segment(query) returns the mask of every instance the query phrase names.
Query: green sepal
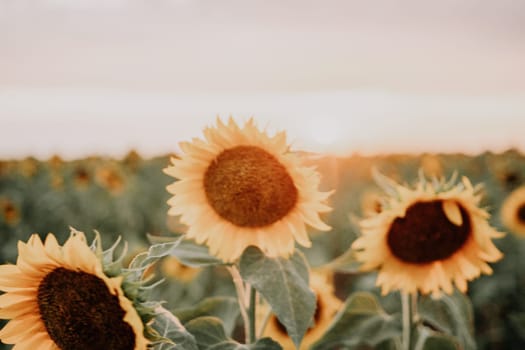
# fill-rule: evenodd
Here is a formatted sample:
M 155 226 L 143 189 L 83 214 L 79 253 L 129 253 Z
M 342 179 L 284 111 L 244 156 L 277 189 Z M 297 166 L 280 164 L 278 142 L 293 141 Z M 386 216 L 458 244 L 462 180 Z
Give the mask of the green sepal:
M 128 267 L 123 267 L 123 260 L 126 250 L 126 242 L 120 253 L 115 259 L 117 249 L 121 243 L 120 237 L 108 250 L 102 250 L 100 235 L 97 231 L 96 236 L 90 247 L 102 262 L 105 274 L 110 277 L 123 276 L 123 281 L 121 286 L 126 297 L 131 300 L 145 327 L 145 336 L 161 345 L 163 350 L 171 349 L 175 350 L 197 350 L 196 345 L 192 347 L 189 335 L 177 318 L 162 307 L 160 302 L 148 300 L 152 290 L 164 280 L 153 282 L 153 277 L 147 278 L 144 273 L 152 264 L 169 255 L 174 248 L 179 245 L 182 238 L 149 246 L 148 251 L 138 254 L 133 258 Z

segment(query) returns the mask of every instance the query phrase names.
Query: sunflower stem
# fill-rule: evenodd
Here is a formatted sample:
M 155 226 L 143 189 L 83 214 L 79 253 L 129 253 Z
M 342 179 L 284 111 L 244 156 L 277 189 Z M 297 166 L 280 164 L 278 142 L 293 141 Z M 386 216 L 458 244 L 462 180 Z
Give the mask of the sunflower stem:
M 257 335 L 256 332 L 256 311 L 257 297 L 257 293 L 256 289 L 251 286 L 249 288 L 250 292 L 250 296 L 248 312 L 249 320 L 249 343 L 251 344 L 255 343 Z
M 248 315 L 247 308 L 246 299 L 245 286 L 239 271 L 236 266 L 232 265 L 226 267 L 232 277 L 233 282 L 236 290 L 239 307 L 244 326 L 245 334 L 245 342 L 249 345 L 251 338 L 250 332 L 251 330 L 250 323 L 250 319 Z
M 412 318 L 412 314 L 411 295 L 405 292 L 401 292 L 402 314 L 402 340 L 403 350 L 411 350 L 411 331 L 413 319 Z

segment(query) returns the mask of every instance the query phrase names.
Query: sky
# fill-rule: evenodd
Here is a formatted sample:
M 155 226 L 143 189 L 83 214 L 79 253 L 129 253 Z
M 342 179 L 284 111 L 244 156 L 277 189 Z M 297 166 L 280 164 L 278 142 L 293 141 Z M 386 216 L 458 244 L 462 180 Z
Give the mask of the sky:
M 225 118 L 232 115 L 241 122 L 251 117 L 270 131 L 287 130 L 292 146 L 298 149 L 341 154 L 359 153 L 370 154 L 394 152 L 479 152 L 485 150 L 501 151 L 510 147 L 525 149 L 525 53 L 525 2 L 518 0 L 369 1 L 335 0 L 318 1 L 208 0 L 0 0 L 0 159 L 33 155 L 43 159 L 57 153 L 69 159 L 95 153 L 118 156 L 132 148 L 151 156 L 177 150 L 178 142 L 201 136 L 202 127 L 212 125 L 218 115 Z

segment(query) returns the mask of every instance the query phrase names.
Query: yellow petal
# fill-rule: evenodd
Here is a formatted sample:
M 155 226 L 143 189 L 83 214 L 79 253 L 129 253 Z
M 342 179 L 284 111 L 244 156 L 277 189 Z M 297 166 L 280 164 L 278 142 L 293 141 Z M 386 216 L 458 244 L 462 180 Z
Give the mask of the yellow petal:
M 460 209 L 458 204 L 456 201 L 450 200 L 446 200 L 442 202 L 442 207 L 445 214 L 449 221 L 453 223 L 453 224 L 457 226 L 461 226 L 463 222 Z

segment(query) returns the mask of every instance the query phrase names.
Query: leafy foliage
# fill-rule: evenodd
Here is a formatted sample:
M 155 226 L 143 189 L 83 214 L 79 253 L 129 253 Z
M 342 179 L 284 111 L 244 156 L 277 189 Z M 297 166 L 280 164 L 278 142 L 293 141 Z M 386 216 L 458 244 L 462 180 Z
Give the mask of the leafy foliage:
M 173 181 L 160 170 L 168 164 L 168 157 L 142 159 L 135 154 L 120 160 L 97 157 L 72 161 L 40 161 L 32 158 L 16 161 L 0 161 L 0 259 L 4 262 L 16 261 L 16 245 L 18 240 L 26 240 L 32 232 L 54 232 L 61 242 L 69 235 L 69 224 L 87 233 L 95 229 L 103 233 L 101 239 L 106 247 L 121 235 L 128 245 L 120 243 L 104 252 L 103 258 L 108 275 L 116 276 L 129 259 L 128 251 L 134 254 L 144 250 L 148 244 L 146 233 L 153 244 L 173 242 L 177 237 L 159 235 L 178 232 L 169 227 L 166 218 L 168 194 L 164 187 Z M 345 158 L 318 157 L 312 162 L 322 174 L 322 188 L 337 190 L 331 198 L 334 211 L 326 215 L 326 221 L 334 228 L 331 233 L 312 236 L 313 247 L 303 251 L 311 266 L 323 265 L 339 257 L 329 267 L 340 272 L 336 281 L 338 295 L 344 298 L 359 288 L 376 292 L 373 286 L 358 285 L 357 267 L 350 254 L 344 255 L 359 230 L 354 221 L 349 220 L 349 214 L 356 218 L 364 214 L 361 200 L 366 192 L 378 189 L 371 170 L 375 168 L 381 173 L 405 183 L 413 183 L 429 156 L 439 165 L 442 175 L 448 178 L 455 172 L 460 176 L 466 175 L 475 183 L 483 182 L 485 195 L 482 204 L 490 208 L 492 224 L 504 231 L 498 215 L 501 203 L 512 191 L 525 183 L 525 157 L 515 150 L 499 154 L 485 153 L 477 155 L 443 154 L 404 156 L 398 155 L 371 157 L 354 156 Z M 496 242 L 506 256 L 502 261 L 492 265 L 495 270 L 493 276 L 484 276 L 469 284 L 469 296 L 473 303 L 470 312 L 465 302 L 454 295 L 436 304 L 431 300 L 420 299 L 419 311 L 422 321 L 415 333 L 426 347 L 452 340 L 456 347 L 490 349 L 495 347 L 521 348 L 525 341 L 525 304 L 523 295 L 525 276 L 525 240 L 509 233 L 505 238 Z M 186 265 L 206 267 L 206 279 L 216 281 L 217 285 L 201 282 L 197 285 L 176 285 L 177 289 L 194 288 L 187 292 L 200 297 L 209 295 L 231 298 L 233 289 L 219 277 L 221 273 L 221 263 L 207 253 L 207 249 L 190 241 L 182 241 L 174 247 L 160 246 L 135 260 L 133 269 L 127 271 L 128 285 L 125 293 L 142 296 L 144 309 L 153 310 L 159 305 L 146 303 L 153 281 L 144 281 L 144 274 L 155 257 L 165 249 Z M 228 332 L 233 326 L 229 316 L 212 308 L 207 312 L 187 314 L 184 323 L 205 314 L 224 318 L 223 326 Z M 399 319 L 398 311 L 382 298 L 381 303 L 386 313 L 395 319 Z M 323 339 L 336 330 L 341 319 L 351 318 L 340 313 Z M 200 309 L 202 305 L 185 306 L 185 310 Z M 376 347 L 390 346 L 381 341 Z M 160 288 L 167 293 L 171 290 Z
M 222 320 L 226 335 L 230 335 L 234 329 L 239 313 L 239 308 L 237 300 L 231 297 L 209 297 L 193 307 L 181 309 L 177 309 L 173 311 L 174 315 L 177 316 L 182 323 L 186 323 L 196 318 L 206 316 L 211 316 L 216 317 Z
M 257 248 L 249 247 L 240 258 L 240 271 L 242 278 L 256 289 L 266 300 L 281 323 L 286 329 L 290 337 L 298 348 L 304 335 L 311 324 L 316 306 L 316 298 L 308 284 L 308 268 L 307 263 L 303 255 L 297 252 L 290 259 L 278 258 L 270 258 L 266 256 Z
M 435 300 L 430 297 L 419 297 L 418 312 L 423 323 L 439 331 L 443 335 L 447 334 L 454 337 L 457 344 L 463 349 L 467 350 L 476 348 L 476 344 L 474 338 L 474 317 L 471 304 L 468 298 L 460 292 L 456 291 L 453 295 L 444 295 L 439 299 Z M 436 334 L 430 337 L 436 338 Z
M 382 343 L 387 340 L 395 339 L 401 337 L 401 322 L 399 314 L 394 315 L 390 315 L 385 312 L 374 295 L 366 292 L 358 292 L 351 295 L 347 300 L 343 308 L 335 317 L 331 325 L 321 339 L 313 345 L 312 350 L 317 350 L 341 348 L 351 348 L 365 344 L 374 347 Z
M 264 338 L 257 341 L 256 343 L 247 345 L 241 344 L 226 336 L 223 325 L 220 319 L 213 317 L 200 317 L 191 321 L 186 324 L 188 331 L 192 333 L 197 341 L 198 346 L 198 350 L 276 350 L 280 350 L 283 348 L 277 343 L 268 338 Z

